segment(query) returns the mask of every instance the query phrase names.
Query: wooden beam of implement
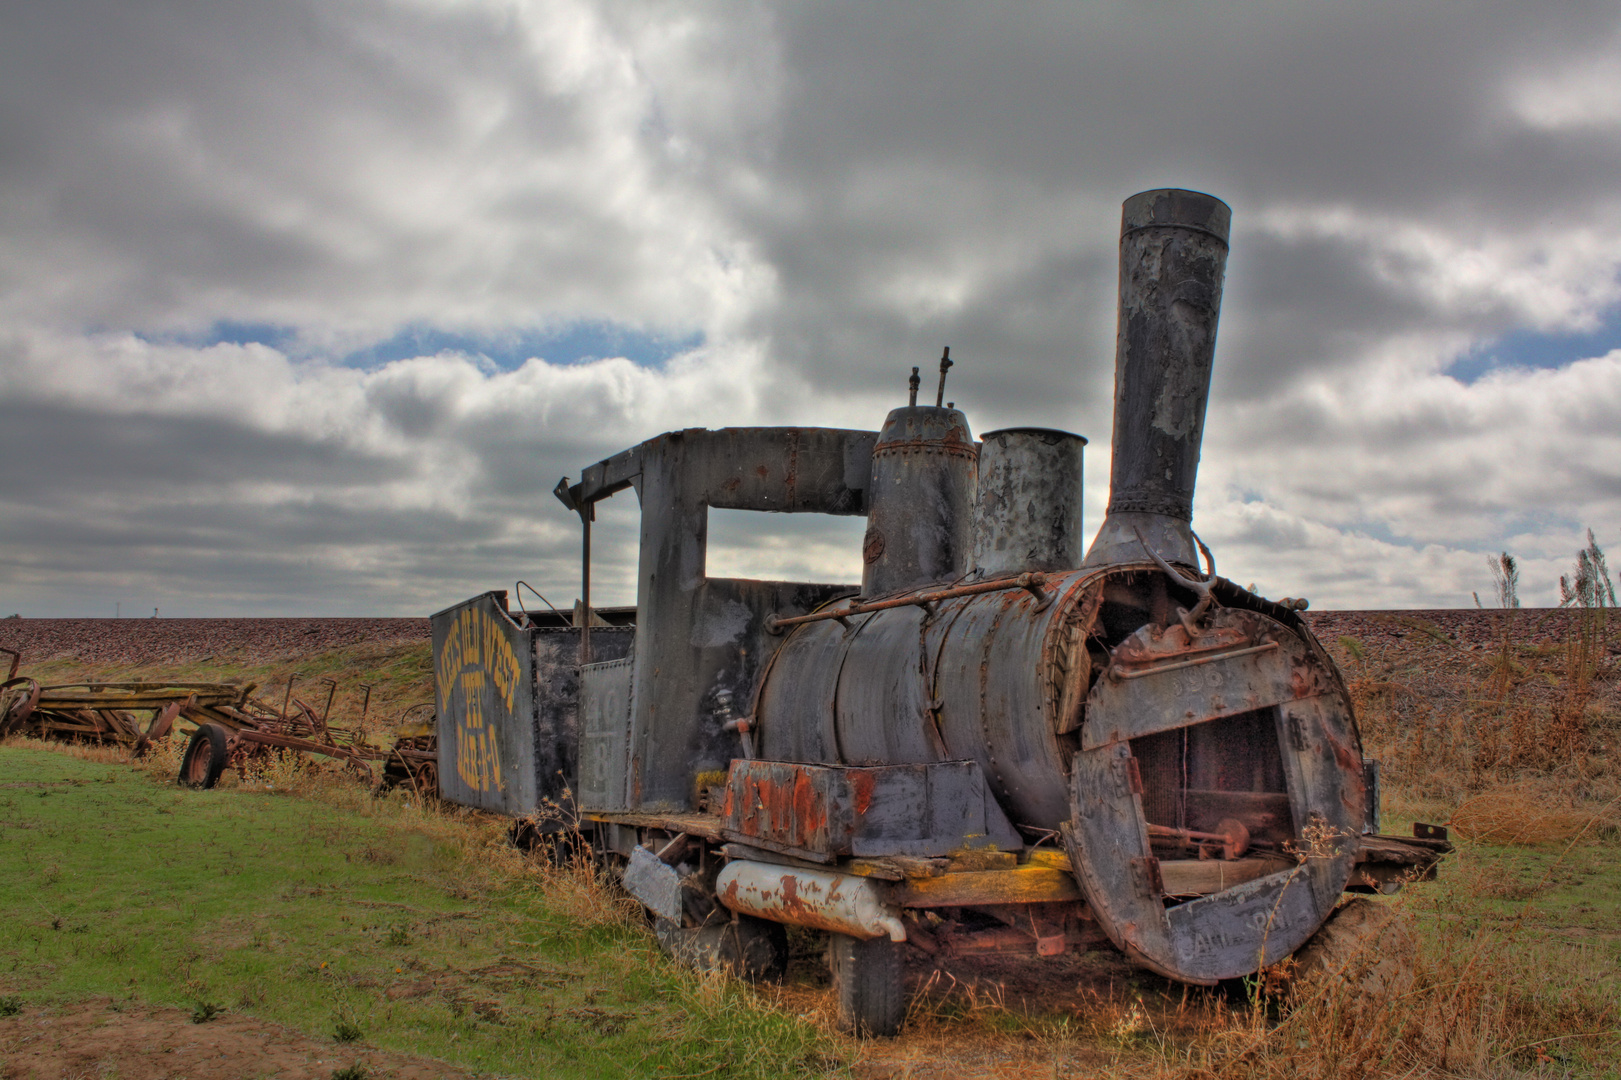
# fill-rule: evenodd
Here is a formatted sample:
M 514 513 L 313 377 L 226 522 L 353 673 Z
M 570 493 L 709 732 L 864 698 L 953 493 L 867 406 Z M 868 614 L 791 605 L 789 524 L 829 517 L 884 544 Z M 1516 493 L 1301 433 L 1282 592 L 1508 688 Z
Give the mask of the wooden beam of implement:
M 1012 869 L 947 873 L 934 877 L 908 879 L 895 890 L 896 899 L 904 907 L 940 907 L 1080 901 L 1082 897 L 1074 877 L 1066 871 L 1044 866 L 1027 865 Z
M 132 755 L 137 758 L 145 753 L 152 741 L 166 737 L 182 712 L 196 704 L 196 696 L 191 696 L 183 700 L 174 700 L 157 712 L 146 732 L 142 733 L 132 748 Z
M 1082 897 L 1065 857 L 1054 855 L 1013 869 L 945 873 L 935 877 L 911 878 L 896 889 L 896 900 L 904 907 L 943 907 L 1080 901 Z M 1291 865 L 1288 861 L 1264 856 L 1232 860 L 1166 860 L 1159 863 L 1166 896 L 1206 895 L 1274 873 Z
M 42 694 L 39 708 L 67 711 L 82 709 L 132 711 L 160 710 L 175 700 L 184 700 L 189 696 L 184 693 L 166 696 L 146 698 L 132 697 L 101 697 L 79 696 L 70 698 L 50 697 Z M 213 706 L 226 702 L 199 697 L 198 704 Z
M 163 701 L 194 694 L 206 698 L 218 698 L 225 701 L 237 701 L 246 688 L 230 684 L 142 683 L 85 683 L 81 684 L 62 684 L 42 686 L 42 694 L 60 699 L 106 699 L 124 697 L 140 697 Z
M 236 741 L 264 745 L 322 755 L 360 764 L 370 771 L 369 760 L 380 760 L 387 756 L 384 752 L 363 753 L 351 749 L 294 737 L 267 733 L 249 729 L 243 729 L 235 734 Z

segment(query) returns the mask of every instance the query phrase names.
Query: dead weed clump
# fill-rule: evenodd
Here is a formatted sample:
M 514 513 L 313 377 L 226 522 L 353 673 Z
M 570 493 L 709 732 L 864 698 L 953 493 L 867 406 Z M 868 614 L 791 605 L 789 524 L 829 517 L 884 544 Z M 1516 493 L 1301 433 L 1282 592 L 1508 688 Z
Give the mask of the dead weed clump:
M 1448 825 L 1466 839 L 1491 843 L 1524 845 L 1565 842 L 1591 830 L 1603 835 L 1612 834 L 1621 824 L 1610 815 L 1558 804 L 1558 795 L 1521 787 L 1486 792 L 1466 798 L 1452 813 Z
M 582 840 L 562 848 L 550 848 L 524 852 L 507 844 L 493 857 L 505 862 L 507 874 L 521 875 L 542 905 L 569 924 L 583 927 L 628 928 L 645 926 L 643 907 L 621 887 L 618 875 L 602 856 Z
M 1391 916 L 1331 968 L 1297 980 L 1282 999 L 1257 996 L 1250 1010 L 1219 1023 L 1190 1047 L 1166 1057 L 1167 1072 L 1179 1077 L 1298 1078 L 1466 1076 L 1510 1077 L 1553 1064 L 1581 1068 L 1610 1062 L 1621 1033 L 1621 1007 L 1606 959 L 1588 951 L 1535 948 L 1518 940 L 1514 930 L 1494 931 L 1460 923 L 1419 929 L 1415 913 L 1396 904 Z M 1392 957 L 1402 958 L 1403 978 L 1388 978 Z

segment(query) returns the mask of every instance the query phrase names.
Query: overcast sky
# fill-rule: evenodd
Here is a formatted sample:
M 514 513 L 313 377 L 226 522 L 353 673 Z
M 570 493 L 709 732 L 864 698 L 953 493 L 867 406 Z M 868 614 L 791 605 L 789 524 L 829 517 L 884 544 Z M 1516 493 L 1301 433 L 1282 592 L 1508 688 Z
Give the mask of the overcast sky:
M 1621 14 L 1610 4 L 1214 3 L 632 4 L 515 0 L 56 0 L 0 6 L 0 613 L 47 615 L 422 614 L 522 577 L 560 606 L 578 594 L 577 523 L 548 493 L 560 476 L 669 428 L 755 424 L 875 427 L 946 344 L 957 361 L 949 392 L 979 431 L 1021 423 L 1087 434 L 1088 529 L 1107 499 L 1119 205 L 1136 190 L 1176 185 L 1215 193 L 1233 207 L 1232 247 L 1194 523 L 1229 578 L 1329 608 L 1459 606 L 1491 588 L 1486 556 L 1505 548 L 1523 559 L 1525 603 L 1550 604 L 1589 526 L 1604 547 L 1621 543 Z M 845 581 L 859 576 L 859 520 L 717 514 L 711 572 Z M 630 603 L 636 509 L 629 492 L 604 507 L 598 599 Z

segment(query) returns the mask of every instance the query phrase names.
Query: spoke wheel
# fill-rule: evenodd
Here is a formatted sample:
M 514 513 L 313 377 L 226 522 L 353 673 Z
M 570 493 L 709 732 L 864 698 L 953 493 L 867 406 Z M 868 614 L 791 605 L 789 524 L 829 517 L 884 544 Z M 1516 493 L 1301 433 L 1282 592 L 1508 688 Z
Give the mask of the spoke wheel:
M 438 771 L 436 763 L 430 762 L 421 762 L 414 776 L 414 785 L 417 792 L 425 797 L 434 798 L 439 798 L 439 788 Z

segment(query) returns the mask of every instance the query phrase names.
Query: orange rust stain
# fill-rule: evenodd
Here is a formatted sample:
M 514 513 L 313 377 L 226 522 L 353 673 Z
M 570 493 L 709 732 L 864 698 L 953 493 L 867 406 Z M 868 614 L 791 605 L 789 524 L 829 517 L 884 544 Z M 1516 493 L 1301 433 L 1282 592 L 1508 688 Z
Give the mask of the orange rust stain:
M 851 770 L 850 775 L 854 799 L 854 809 L 857 814 L 864 815 L 868 810 L 872 801 L 875 784 L 875 779 L 872 773 L 866 770 Z
M 763 464 L 756 467 L 755 472 L 762 479 L 768 478 L 769 473 L 768 467 Z
M 758 834 L 766 828 L 769 820 L 764 817 L 765 809 L 765 792 L 763 783 L 758 778 L 751 780 L 748 803 L 745 810 L 746 830 L 752 834 Z
M 757 801 L 756 806 L 759 812 L 758 830 L 762 834 L 779 832 L 782 824 L 776 785 L 768 775 L 762 775 L 757 783 Z
M 810 840 L 825 828 L 825 808 L 809 775 L 801 771 L 796 773 L 793 795 L 794 820 L 796 827 L 796 841 L 808 846 Z
M 781 885 L 782 892 L 781 899 L 782 909 L 784 913 L 799 917 L 810 913 L 813 909 L 808 909 L 798 894 L 798 883 L 796 878 L 791 875 L 786 875 L 782 878 Z
M 780 837 L 787 836 L 791 837 L 795 830 L 792 796 L 793 788 L 778 782 L 773 782 L 768 803 L 771 811 L 771 821 L 774 834 Z
M 1342 769 L 1353 772 L 1359 776 L 1361 775 L 1361 763 L 1358 757 L 1351 748 L 1337 739 L 1331 731 L 1325 729 L 1324 734 L 1332 749 L 1336 761 Z

